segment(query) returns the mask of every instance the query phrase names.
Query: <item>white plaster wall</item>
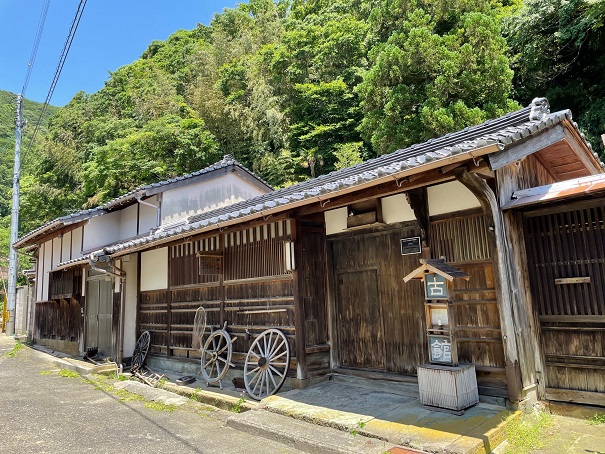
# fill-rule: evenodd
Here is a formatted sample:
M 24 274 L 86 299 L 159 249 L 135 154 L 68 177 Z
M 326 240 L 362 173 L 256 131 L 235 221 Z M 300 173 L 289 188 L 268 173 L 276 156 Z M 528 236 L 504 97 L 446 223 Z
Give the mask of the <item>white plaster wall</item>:
M 143 234 L 148 232 L 152 229 L 157 227 L 157 209 L 147 205 L 140 203 L 139 206 L 139 229 L 138 234 Z M 157 195 L 144 200 L 146 203 L 150 203 L 156 206 L 158 205 L 158 200 Z
M 381 198 L 382 206 L 382 210 L 383 222 L 388 224 L 415 220 L 415 216 L 413 211 L 407 201 L 405 194 L 399 194 L 392 196 Z
M 239 202 L 266 193 L 233 172 L 231 172 L 211 179 L 164 192 L 162 198 L 162 224 L 173 222 L 186 217 L 212 210 Z
M 71 232 L 72 235 L 71 240 L 71 254 L 72 258 L 77 258 L 81 256 L 82 248 L 82 240 L 83 228 L 79 227 Z
M 119 240 L 120 228 L 120 211 L 116 211 L 108 214 L 94 217 L 90 219 L 88 223 L 84 225 L 84 243 L 83 248 L 85 252 L 101 246 L 107 245 Z
M 136 322 L 137 300 L 137 282 L 138 278 L 137 273 L 137 254 L 132 254 L 122 258 L 122 268 L 126 274 L 126 279 L 124 283 L 125 289 L 124 333 L 124 357 L 128 357 L 132 356 L 136 341 Z
M 446 183 L 434 186 L 428 187 L 429 215 L 433 216 L 436 215 L 464 210 L 479 207 L 481 207 L 476 197 L 461 183 L 456 181 Z
M 71 256 L 71 241 L 72 235 L 71 231 L 64 234 L 62 240 L 61 254 L 61 258 L 60 261 L 63 262 L 70 260 Z
M 37 265 L 36 274 L 36 301 L 43 301 L 42 297 L 43 293 L 44 271 L 44 256 L 45 252 L 44 251 L 46 247 L 46 243 L 41 243 L 38 253 Z
M 168 247 L 157 249 L 141 253 L 141 291 L 166 289 L 168 285 Z
M 326 227 L 326 234 L 328 235 L 338 233 L 343 231 L 347 229 L 347 214 L 348 212 L 346 207 L 336 209 L 324 212 Z
M 43 281 L 42 290 L 41 301 L 45 301 L 48 300 L 49 292 L 49 274 L 51 269 L 52 263 L 52 251 L 53 247 L 52 240 L 50 240 L 45 243 L 44 252 L 44 265 Z
M 52 269 L 55 269 L 57 265 L 61 262 L 62 241 L 61 237 L 56 237 L 52 239 L 52 259 L 51 261 L 52 265 Z
M 137 217 L 138 213 L 137 206 L 136 204 L 120 210 L 120 226 L 119 239 L 126 239 L 134 237 L 137 235 Z

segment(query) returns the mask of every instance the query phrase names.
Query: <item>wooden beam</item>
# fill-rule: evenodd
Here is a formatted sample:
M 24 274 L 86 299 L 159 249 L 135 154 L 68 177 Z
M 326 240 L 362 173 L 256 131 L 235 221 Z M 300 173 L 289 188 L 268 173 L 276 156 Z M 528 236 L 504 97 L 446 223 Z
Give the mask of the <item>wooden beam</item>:
M 460 169 L 455 172 L 456 178 L 476 196 L 483 210 L 488 223 L 489 239 L 493 259 L 494 273 L 494 280 L 498 305 L 505 359 L 505 364 L 508 392 L 511 401 L 519 401 L 522 396 L 522 385 L 517 344 L 516 339 L 511 295 L 512 291 L 507 265 L 507 257 L 508 249 L 505 241 L 503 223 L 496 196 L 485 180 L 478 176 L 469 172 L 465 169 Z
M 422 247 L 429 247 L 429 210 L 427 188 L 423 187 L 406 192 L 406 198 L 414 213 L 416 219 L 421 229 Z
M 513 144 L 512 146 L 506 148 L 502 151 L 494 153 L 488 156 L 490 166 L 491 170 L 496 170 L 510 164 L 520 160 L 542 149 L 552 145 L 565 139 L 564 129 L 561 125 L 557 125 L 536 136 L 532 136 L 520 143 Z
M 549 400 L 560 401 L 574 403 L 590 404 L 591 405 L 605 406 L 605 393 L 571 390 L 566 389 L 546 388 L 546 399 Z
M 302 270 L 303 262 L 302 233 L 299 221 L 292 221 L 292 239 L 295 249 L 295 260 L 296 268 L 293 272 L 294 315 L 295 333 L 295 342 L 297 365 L 296 378 L 303 380 L 308 378 L 307 372 L 306 353 L 305 347 L 306 343 L 305 316 L 303 293 L 303 275 Z

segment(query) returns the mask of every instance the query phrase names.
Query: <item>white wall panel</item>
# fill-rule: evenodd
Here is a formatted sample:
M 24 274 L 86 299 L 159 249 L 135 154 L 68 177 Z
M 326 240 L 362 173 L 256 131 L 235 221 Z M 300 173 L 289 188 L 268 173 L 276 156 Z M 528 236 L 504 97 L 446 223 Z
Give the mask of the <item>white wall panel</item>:
M 60 262 L 64 262 L 70 260 L 71 256 L 71 241 L 72 235 L 71 231 L 64 234 L 62 239 L 62 243 L 61 254 Z
M 116 211 L 108 214 L 94 217 L 90 219 L 88 223 L 84 225 L 84 251 L 89 251 L 95 248 L 113 243 L 119 239 L 120 229 L 120 211 Z
M 44 301 L 48 300 L 49 294 L 49 274 L 51 269 L 52 263 L 52 251 L 53 247 L 52 240 L 50 240 L 45 243 L 44 252 L 44 269 L 42 291 L 41 300 Z
M 347 226 L 347 214 L 348 212 L 346 207 L 342 207 L 334 210 L 326 211 L 324 214 L 326 225 L 326 234 L 328 235 L 338 233 L 346 230 Z
M 119 239 L 126 239 L 134 237 L 137 235 L 137 214 L 138 216 L 137 203 L 121 210 L 120 211 L 120 228 Z
M 60 237 L 56 237 L 52 239 L 52 269 L 55 269 L 57 265 L 61 262 L 62 244 L 62 238 Z
M 122 269 L 126 272 L 125 289 L 126 293 L 125 298 L 124 325 L 124 357 L 131 357 L 133 352 L 137 338 L 136 333 L 137 292 L 137 254 L 133 254 L 122 258 Z
M 168 285 L 168 247 L 157 249 L 141 253 L 141 291 L 166 289 Z
M 71 237 L 71 252 L 72 260 L 81 256 L 82 248 L 82 240 L 83 228 L 79 227 L 71 232 L 72 236 Z
M 429 214 L 431 216 L 458 211 L 480 207 L 478 199 L 461 183 L 456 181 L 446 183 L 434 186 L 428 187 Z
M 415 216 L 413 211 L 407 201 L 405 194 L 398 194 L 393 196 L 385 197 L 381 199 L 382 205 L 382 211 L 383 221 L 387 224 L 409 221 L 415 220 Z
M 157 227 L 157 209 L 148 205 L 140 203 L 139 206 L 139 234 L 143 234 L 148 232 L 152 229 Z M 145 199 L 145 203 L 150 203 L 157 206 L 158 204 L 157 196 L 156 196 Z
M 164 192 L 162 196 L 162 224 L 174 222 L 185 217 L 216 209 L 242 201 L 266 193 L 250 183 L 235 173 L 231 172 L 217 177 Z

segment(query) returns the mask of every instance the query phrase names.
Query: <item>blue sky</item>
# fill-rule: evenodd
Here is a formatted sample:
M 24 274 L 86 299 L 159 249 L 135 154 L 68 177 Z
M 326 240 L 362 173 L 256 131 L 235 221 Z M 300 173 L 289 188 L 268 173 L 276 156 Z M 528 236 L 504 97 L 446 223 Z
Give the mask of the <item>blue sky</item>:
M 101 89 L 108 78 L 108 72 L 137 60 L 152 40 L 164 40 L 177 29 L 194 29 L 197 23 L 209 24 L 214 14 L 242 2 L 234 0 L 88 0 L 77 32 L 50 104 L 60 106 L 65 105 L 79 91 L 93 93 Z M 44 0 L 0 0 L 0 89 L 19 93 L 23 85 L 38 23 Z M 51 0 L 39 49 L 25 97 L 38 102 L 44 102 L 79 1 L 75 0 Z

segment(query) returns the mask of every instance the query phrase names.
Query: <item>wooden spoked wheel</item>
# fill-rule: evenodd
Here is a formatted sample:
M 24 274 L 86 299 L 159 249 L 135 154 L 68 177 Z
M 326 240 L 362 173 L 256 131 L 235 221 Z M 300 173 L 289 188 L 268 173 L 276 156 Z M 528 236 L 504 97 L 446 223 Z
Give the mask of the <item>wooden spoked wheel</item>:
M 290 348 L 285 335 L 279 329 L 269 329 L 264 331 L 255 339 L 250 348 L 246 357 L 244 368 L 244 381 L 246 389 L 251 398 L 258 400 L 277 393 L 285 381 L 289 367 L 290 359 Z
M 205 342 L 201 354 L 201 370 L 204 380 L 209 384 L 214 384 L 220 381 L 226 374 L 231 364 L 232 354 L 232 347 L 233 341 L 230 335 L 224 329 L 220 329 L 212 333 Z
M 147 356 L 149 349 L 151 340 L 149 331 L 144 331 L 136 342 L 133 354 L 131 366 L 131 371 L 136 371 L 140 370 L 143 366 Z

